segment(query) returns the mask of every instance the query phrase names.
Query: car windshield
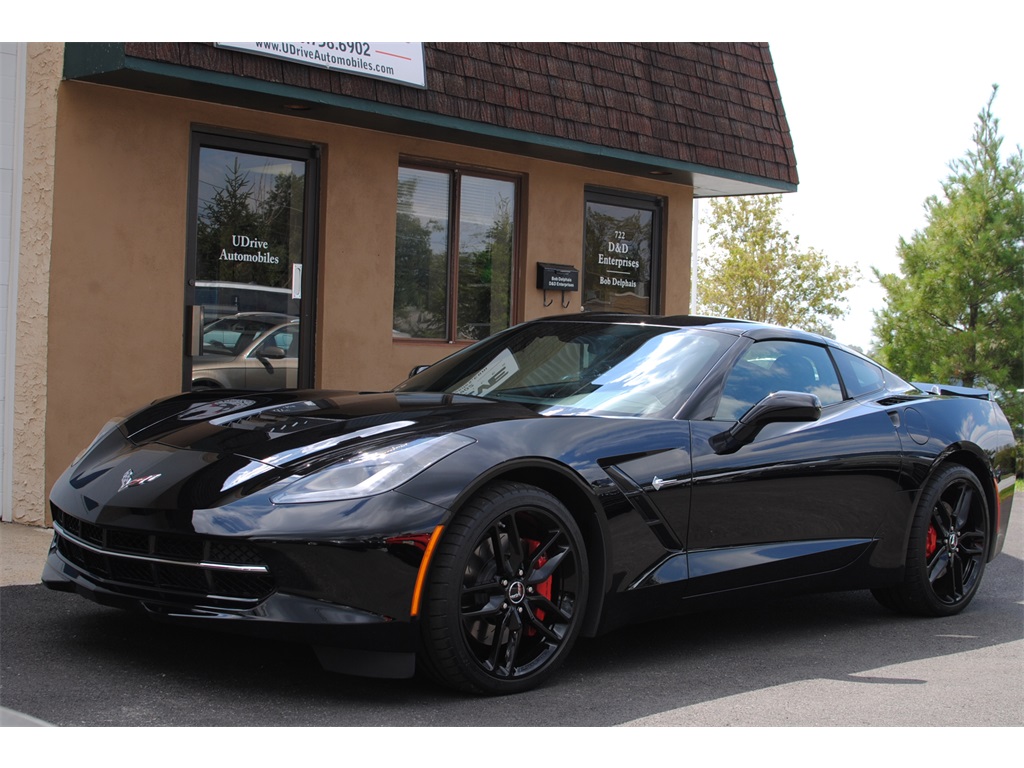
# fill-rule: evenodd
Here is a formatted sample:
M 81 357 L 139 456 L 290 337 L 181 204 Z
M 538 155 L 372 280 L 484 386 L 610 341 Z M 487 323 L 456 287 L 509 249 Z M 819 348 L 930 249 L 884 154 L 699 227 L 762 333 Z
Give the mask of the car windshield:
M 672 418 L 694 389 L 734 340 L 730 335 L 694 328 L 677 328 L 637 323 L 567 322 L 530 323 L 513 328 L 456 353 L 404 382 L 395 391 L 414 392 L 439 392 L 517 402 L 533 406 L 544 415 L 593 414 L 635 417 Z
M 236 356 L 240 354 L 254 341 L 276 326 L 272 323 L 248 318 L 231 317 L 218 320 L 206 326 L 203 332 L 202 354 L 214 354 L 230 356 Z

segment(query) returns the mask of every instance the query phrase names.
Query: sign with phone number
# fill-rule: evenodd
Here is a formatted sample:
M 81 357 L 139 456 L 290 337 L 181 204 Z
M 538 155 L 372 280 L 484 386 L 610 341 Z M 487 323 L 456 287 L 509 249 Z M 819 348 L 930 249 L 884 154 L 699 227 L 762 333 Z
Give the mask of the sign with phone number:
M 343 72 L 377 78 L 422 88 L 426 88 L 423 43 L 399 42 L 380 43 L 364 42 L 219 42 L 217 46 Z

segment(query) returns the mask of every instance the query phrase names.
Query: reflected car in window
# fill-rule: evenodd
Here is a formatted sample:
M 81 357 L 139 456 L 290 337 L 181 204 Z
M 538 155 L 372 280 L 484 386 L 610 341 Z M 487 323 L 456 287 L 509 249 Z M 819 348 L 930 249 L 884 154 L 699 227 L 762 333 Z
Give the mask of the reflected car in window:
M 313 646 L 324 668 L 353 674 L 404 677 L 419 669 L 453 689 L 486 694 L 517 693 L 546 682 L 579 639 L 652 619 L 723 604 L 816 590 L 870 589 L 884 608 L 911 615 L 948 616 L 964 610 L 979 590 L 986 565 L 1002 551 L 1015 493 L 1015 441 L 1010 425 L 988 391 L 909 382 L 834 341 L 808 333 L 734 320 L 585 313 L 533 321 L 503 331 L 422 369 L 390 391 L 195 392 L 171 397 L 108 425 L 54 485 L 50 499 L 55 534 L 43 575 L 45 585 L 170 622 L 287 637 Z M 209 326 L 208 341 L 240 353 L 246 317 Z M 266 341 L 294 325 L 283 322 L 260 332 Z
M 202 354 L 192 359 L 192 391 L 215 389 L 234 389 L 267 390 L 281 388 L 294 388 L 297 384 L 297 372 L 299 337 L 299 319 L 285 314 L 252 312 L 237 314 L 217 320 L 205 326 L 202 336 Z

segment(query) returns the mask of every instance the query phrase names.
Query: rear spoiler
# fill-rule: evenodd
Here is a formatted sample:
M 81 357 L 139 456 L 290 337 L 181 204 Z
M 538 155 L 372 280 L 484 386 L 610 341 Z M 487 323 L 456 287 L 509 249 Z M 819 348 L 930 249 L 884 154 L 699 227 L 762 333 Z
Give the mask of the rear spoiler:
M 993 399 L 990 391 L 986 389 L 962 387 L 932 383 L 910 382 L 913 386 L 922 391 L 932 395 L 949 396 L 967 397 L 984 400 L 989 400 Z

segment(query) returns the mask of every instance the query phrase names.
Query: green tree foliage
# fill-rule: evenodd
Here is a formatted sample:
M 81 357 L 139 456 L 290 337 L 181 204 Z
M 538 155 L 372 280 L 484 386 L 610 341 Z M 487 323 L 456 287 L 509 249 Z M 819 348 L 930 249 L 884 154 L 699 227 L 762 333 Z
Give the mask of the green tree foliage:
M 698 262 L 698 311 L 706 314 L 738 317 L 772 324 L 795 327 L 832 336 L 830 321 L 844 316 L 845 294 L 852 286 L 857 273 L 854 268 L 833 264 L 826 255 L 812 248 L 801 250 L 798 236 L 793 236 L 784 228 L 780 219 L 781 195 L 713 199 L 705 222 L 709 235 Z
M 990 388 L 1013 400 L 1024 383 L 1024 156 L 1020 147 L 1004 161 L 1000 156 L 1002 140 L 991 106 L 998 90 L 995 85 L 990 100 L 978 116 L 973 135 L 974 145 L 964 157 L 950 163 L 950 175 L 942 184 L 942 196 L 930 196 L 925 202 L 927 224 L 908 241 L 901 239 L 897 249 L 901 274 L 875 273 L 887 293 L 885 309 L 875 313 L 874 333 L 879 341 L 878 358 L 909 378 Z

